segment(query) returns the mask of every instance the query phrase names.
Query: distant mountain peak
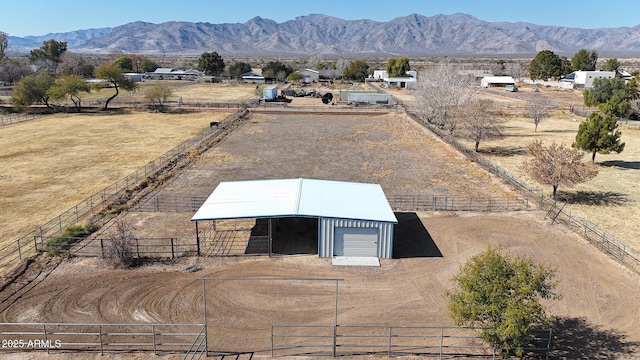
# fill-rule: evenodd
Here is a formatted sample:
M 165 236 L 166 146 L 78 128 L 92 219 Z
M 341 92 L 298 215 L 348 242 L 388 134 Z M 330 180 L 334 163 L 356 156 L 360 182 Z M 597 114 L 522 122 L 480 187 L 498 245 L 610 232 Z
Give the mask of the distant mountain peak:
M 601 55 L 612 53 L 640 54 L 640 25 L 631 28 L 585 29 L 538 25 L 521 22 L 487 22 L 468 14 L 460 13 L 445 15 L 424 16 L 416 13 L 382 22 L 365 19 L 359 20 L 346 20 L 322 14 L 313 13 L 280 23 L 257 15 L 244 23 L 213 24 L 198 22 L 171 21 L 159 24 L 137 21 L 112 28 L 79 30 L 71 32 L 19 38 L 9 36 L 9 50 L 28 50 L 42 46 L 43 41 L 53 38 L 59 41 L 67 41 L 69 50 L 77 52 L 105 52 L 121 51 L 129 53 L 166 54 L 199 54 L 203 52 L 216 51 L 223 55 L 246 55 L 259 56 L 272 55 L 353 54 L 404 55 L 410 56 L 431 55 L 533 55 L 539 51 L 546 49 L 566 55 L 570 55 L 583 48 L 595 50 Z

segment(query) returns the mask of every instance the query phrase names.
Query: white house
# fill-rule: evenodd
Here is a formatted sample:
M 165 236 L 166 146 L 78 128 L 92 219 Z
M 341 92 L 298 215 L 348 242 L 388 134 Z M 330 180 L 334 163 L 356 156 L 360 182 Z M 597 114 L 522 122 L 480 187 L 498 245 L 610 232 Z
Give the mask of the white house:
M 617 72 L 613 71 L 575 71 L 559 80 L 560 82 L 573 83 L 573 87 L 577 89 L 587 89 L 592 87 L 594 79 L 603 78 L 615 78 Z
M 388 74 L 386 70 L 374 70 L 373 77 L 374 80 L 378 81 L 382 81 L 383 79 L 388 77 Z

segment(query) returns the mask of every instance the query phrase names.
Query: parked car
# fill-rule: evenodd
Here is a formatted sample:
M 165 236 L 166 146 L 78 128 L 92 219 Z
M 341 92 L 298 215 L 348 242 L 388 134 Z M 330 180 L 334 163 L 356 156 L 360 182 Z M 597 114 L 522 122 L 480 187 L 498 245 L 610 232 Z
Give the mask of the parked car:
M 516 92 L 518 91 L 518 87 L 515 85 L 506 85 L 505 88 L 506 91 L 512 92 Z

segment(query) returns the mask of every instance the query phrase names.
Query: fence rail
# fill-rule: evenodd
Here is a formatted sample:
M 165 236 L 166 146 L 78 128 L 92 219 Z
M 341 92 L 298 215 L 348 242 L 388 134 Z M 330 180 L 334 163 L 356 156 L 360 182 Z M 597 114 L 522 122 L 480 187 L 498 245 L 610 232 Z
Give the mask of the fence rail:
M 38 114 L 9 114 L 11 115 L 6 115 L 0 116 L 0 126 L 8 125 L 22 122 L 27 121 L 38 119 L 42 117 L 42 115 Z
M 168 151 L 133 173 L 96 193 L 54 218 L 12 242 L 0 248 L 0 268 L 6 267 L 19 260 L 35 252 L 38 243 L 42 244 L 45 237 L 57 235 L 65 229 L 81 220 L 84 216 L 96 213 L 106 209 L 111 204 L 116 204 L 121 200 L 121 196 L 133 188 L 146 181 L 148 177 L 160 171 L 173 159 L 206 138 L 223 131 L 229 125 L 245 114 L 247 110 L 243 109 L 237 111 L 213 127 L 206 130 Z
M 200 342 L 206 331 L 205 324 L 84 324 L 62 323 L 0 323 L 0 340 L 2 344 L 0 354 L 12 352 L 31 351 L 62 352 L 94 352 L 102 354 L 117 352 L 152 352 L 156 355 L 166 353 L 186 353 L 196 342 Z
M 496 348 L 486 343 L 476 332 L 482 328 L 447 326 L 403 326 L 361 325 L 271 324 L 271 356 L 282 355 L 323 355 L 344 356 L 366 354 L 383 354 L 387 356 L 399 356 L 416 355 L 442 357 L 463 356 L 496 358 Z M 525 352 L 546 355 L 550 349 L 552 329 L 540 329 L 535 331 Z
M 555 220 L 581 235 L 600 250 L 634 271 L 640 273 L 640 253 L 612 235 L 601 229 L 595 224 L 564 206 L 560 206 L 555 200 L 545 195 L 542 190 L 531 187 L 521 179 L 469 148 L 461 142 L 455 139 L 437 127 L 422 120 L 417 114 L 408 113 L 414 120 L 428 129 L 455 148 L 468 158 L 472 160 L 488 171 L 500 177 L 526 198 L 526 204 L 536 203 L 542 211 L 556 211 Z
M 151 259 L 155 258 L 168 259 L 197 255 L 199 245 L 195 236 L 188 238 L 133 238 L 130 242 L 130 248 L 133 258 L 140 259 L 147 258 Z M 65 237 L 56 237 L 56 243 L 47 242 L 50 238 L 43 237 L 44 241 L 36 245 L 36 249 L 41 251 L 46 250 L 55 253 L 60 253 L 64 252 L 72 256 L 79 257 L 104 257 L 113 245 L 113 239 L 107 238 L 90 237 L 85 239 L 81 238 Z

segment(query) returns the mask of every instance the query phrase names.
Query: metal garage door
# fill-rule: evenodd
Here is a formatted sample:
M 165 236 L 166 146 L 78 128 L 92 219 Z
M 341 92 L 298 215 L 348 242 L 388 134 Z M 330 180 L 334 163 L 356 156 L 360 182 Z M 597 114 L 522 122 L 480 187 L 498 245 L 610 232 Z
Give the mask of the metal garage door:
M 334 256 L 377 257 L 378 228 L 353 228 L 337 227 L 335 229 Z

